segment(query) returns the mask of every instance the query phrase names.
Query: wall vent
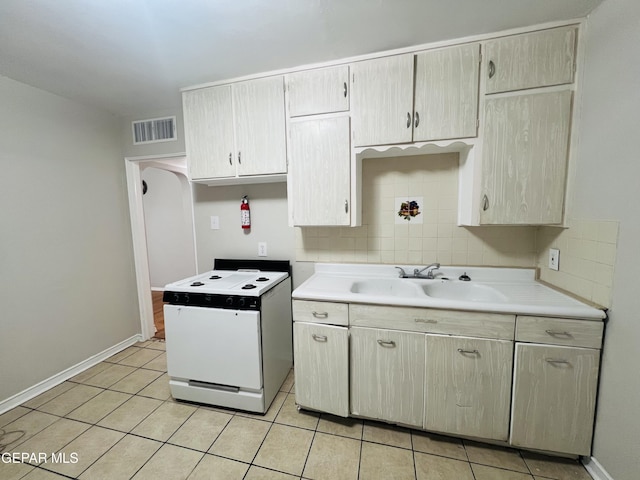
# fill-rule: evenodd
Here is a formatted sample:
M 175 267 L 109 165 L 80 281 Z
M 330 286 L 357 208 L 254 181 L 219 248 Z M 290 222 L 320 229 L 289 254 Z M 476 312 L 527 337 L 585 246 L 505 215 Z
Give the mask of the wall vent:
M 176 116 L 158 118 L 136 121 L 132 121 L 133 141 L 133 145 L 173 141 L 177 140 L 176 129 Z

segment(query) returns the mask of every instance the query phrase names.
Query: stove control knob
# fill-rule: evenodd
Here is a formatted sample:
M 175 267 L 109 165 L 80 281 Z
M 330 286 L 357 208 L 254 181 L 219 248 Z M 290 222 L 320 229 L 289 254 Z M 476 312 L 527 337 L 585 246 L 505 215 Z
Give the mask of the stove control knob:
M 242 308 L 243 307 L 245 307 L 246 303 L 246 298 L 242 297 L 243 298 L 240 298 L 238 302 L 238 306 Z
M 174 293 L 173 296 L 173 300 L 176 304 L 177 303 L 180 301 L 180 295 L 178 293 Z
M 233 297 L 227 297 L 225 301 L 226 305 L 228 306 L 232 306 L 234 301 Z
M 190 294 L 186 293 L 184 295 L 184 303 L 187 304 L 189 303 L 190 299 L 189 295 Z

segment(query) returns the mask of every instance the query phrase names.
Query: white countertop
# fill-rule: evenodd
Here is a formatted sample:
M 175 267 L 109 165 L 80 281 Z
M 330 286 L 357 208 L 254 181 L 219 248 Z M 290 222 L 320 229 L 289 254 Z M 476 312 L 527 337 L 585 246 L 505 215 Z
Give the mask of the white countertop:
M 400 285 L 411 291 L 410 295 L 394 294 L 391 290 L 359 293 L 354 284 L 379 279 L 399 279 L 399 271 L 393 265 L 336 264 L 316 264 L 314 274 L 306 281 L 293 291 L 292 297 L 296 299 L 429 308 L 560 317 L 593 320 L 603 320 L 606 316 L 604 311 L 590 306 L 540 283 L 535 280 L 535 269 L 475 267 L 456 267 L 442 266 L 436 272 L 436 279 L 430 280 L 409 278 L 403 279 Z M 421 288 L 430 283 L 466 284 L 464 287 L 485 285 L 498 293 L 500 299 L 490 301 L 462 300 L 441 298 L 427 295 Z M 416 267 L 421 268 L 425 266 L 407 265 L 398 265 L 411 275 Z M 471 278 L 471 282 L 463 282 L 457 279 L 465 272 Z

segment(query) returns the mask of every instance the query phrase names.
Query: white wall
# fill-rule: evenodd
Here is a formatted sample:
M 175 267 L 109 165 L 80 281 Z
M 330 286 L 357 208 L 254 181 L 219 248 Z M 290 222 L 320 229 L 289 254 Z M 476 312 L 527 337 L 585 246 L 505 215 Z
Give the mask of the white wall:
M 143 196 L 143 202 L 148 254 L 150 282 L 152 288 L 162 288 L 168 283 L 191 276 L 196 274 L 190 187 L 185 176 L 165 169 L 149 167 L 142 171 L 141 176 L 149 188 Z
M 0 76 L 0 293 L 0 363 L 1 367 L 0 402 L 138 333 L 140 328 L 119 121 L 112 116 Z
M 618 247 L 613 280 L 612 301 L 606 332 L 593 455 L 615 480 L 637 480 L 640 470 L 640 376 L 638 372 L 640 344 L 640 301 L 638 277 L 640 272 L 640 202 L 635 198 L 640 184 L 640 163 L 637 140 L 640 126 L 640 64 L 638 53 L 640 42 L 640 3 L 636 0 L 606 0 L 589 18 L 586 36 L 587 45 L 580 126 L 577 173 L 575 179 L 572 217 L 588 219 L 619 221 Z
M 222 186 L 210 187 L 196 184 L 194 192 L 194 209 L 197 246 L 197 265 L 200 272 L 212 269 L 214 258 L 227 258 L 258 259 L 258 242 L 266 242 L 268 253 L 266 259 L 295 261 L 295 252 L 294 229 L 288 226 L 286 183 Z M 240 216 L 240 203 L 243 195 L 248 195 L 251 211 L 252 228 L 248 232 L 241 229 Z M 219 216 L 220 230 L 211 230 L 210 216 Z M 294 270 L 293 279 L 296 285 L 304 278 Z

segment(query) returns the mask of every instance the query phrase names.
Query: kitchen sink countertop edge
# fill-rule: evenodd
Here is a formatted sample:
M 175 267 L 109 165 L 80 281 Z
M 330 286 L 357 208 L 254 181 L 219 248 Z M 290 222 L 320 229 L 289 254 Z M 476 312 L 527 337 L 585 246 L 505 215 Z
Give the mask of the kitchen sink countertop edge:
M 314 274 L 293 291 L 292 298 L 298 300 L 309 300 L 441 309 L 571 318 L 601 321 L 607 316 L 603 310 L 588 305 L 535 280 L 536 270 L 524 268 L 460 267 L 441 266 L 436 272 L 436 278 L 432 280 L 419 278 L 399 278 L 399 272 L 394 265 L 364 264 L 341 264 L 317 263 Z M 488 300 L 469 300 L 433 297 L 425 293 L 425 286 L 439 283 L 446 284 L 445 288 L 468 290 L 477 286 L 496 293 Z M 359 292 L 357 286 L 375 285 L 379 281 L 383 288 L 373 291 L 365 289 Z M 424 266 L 412 265 L 398 265 L 408 274 Z M 469 283 L 457 279 L 465 273 L 472 279 Z M 398 293 L 390 287 L 402 287 L 408 294 Z M 390 291 L 384 291 L 387 284 Z

